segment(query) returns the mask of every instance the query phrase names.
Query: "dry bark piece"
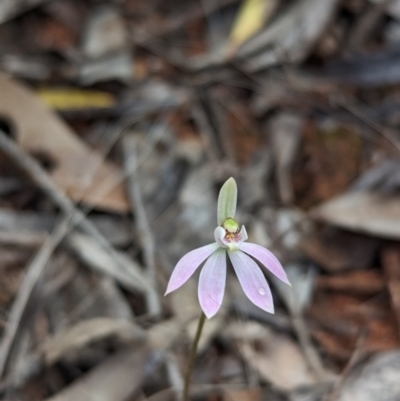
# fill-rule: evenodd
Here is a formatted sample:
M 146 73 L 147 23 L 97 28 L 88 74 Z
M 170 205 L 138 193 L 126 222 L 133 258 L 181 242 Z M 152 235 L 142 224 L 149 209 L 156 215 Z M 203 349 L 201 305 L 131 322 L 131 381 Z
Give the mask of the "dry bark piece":
M 385 284 L 380 270 L 375 269 L 373 270 L 351 272 L 333 276 L 320 276 L 317 280 L 317 288 L 349 293 L 364 295 L 376 295 L 384 290 Z
M 122 176 L 121 172 L 113 165 L 85 144 L 74 134 L 72 130 L 42 104 L 29 90 L 6 75 L 0 74 L 0 93 L 7 93 L 6 97 L 0 97 L 0 120 L 4 120 L 10 125 L 11 133 L 19 145 L 26 151 L 36 156 L 48 167 L 48 171 L 53 181 L 69 195 L 75 201 L 82 201 L 92 206 L 120 212 L 128 211 L 128 204 L 123 187 L 120 183 Z M 106 183 L 110 187 L 110 181 L 116 183 L 112 189 L 105 187 Z
M 400 337 L 400 248 L 395 246 L 384 249 L 382 253 L 382 262 L 385 273 L 387 280 L 387 284 L 391 300 L 392 307 L 397 321 L 399 335 Z
M 333 356 L 345 361 L 351 357 L 357 342 L 361 335 L 365 336 L 362 347 L 365 352 L 372 352 L 390 350 L 399 346 L 396 325 L 392 318 L 392 314 L 390 310 L 389 301 L 384 295 L 379 297 L 361 296 L 354 296 L 341 293 L 318 291 L 315 296 L 308 315 L 311 322 L 312 334 L 325 350 Z
M 305 253 L 325 270 L 329 272 L 338 272 L 346 270 L 363 269 L 371 266 L 379 246 L 379 240 L 369 237 L 327 227 L 320 231 L 303 238 L 301 243 L 301 247 Z

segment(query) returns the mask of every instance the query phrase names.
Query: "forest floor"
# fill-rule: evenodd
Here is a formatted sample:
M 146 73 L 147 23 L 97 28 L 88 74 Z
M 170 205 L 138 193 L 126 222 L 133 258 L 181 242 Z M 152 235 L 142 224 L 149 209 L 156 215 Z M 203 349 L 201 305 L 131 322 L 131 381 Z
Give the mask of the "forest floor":
M 180 399 L 190 346 L 200 313 L 195 276 L 176 292 L 164 297 L 167 281 L 177 261 L 189 251 L 212 242 L 216 224 L 218 190 L 228 177 L 235 176 L 239 191 L 237 220 L 246 226 L 250 241 L 270 249 L 282 262 L 293 288 L 281 284 L 265 271 L 273 293 L 276 314 L 266 313 L 247 300 L 230 266 L 223 305 L 217 315 L 206 322 L 192 377 L 191 398 L 201 401 L 398 401 L 400 397 L 400 79 L 400 0 L 173 0 L 13 0 L 0 2 L 0 399 L 10 401 L 163 401 Z

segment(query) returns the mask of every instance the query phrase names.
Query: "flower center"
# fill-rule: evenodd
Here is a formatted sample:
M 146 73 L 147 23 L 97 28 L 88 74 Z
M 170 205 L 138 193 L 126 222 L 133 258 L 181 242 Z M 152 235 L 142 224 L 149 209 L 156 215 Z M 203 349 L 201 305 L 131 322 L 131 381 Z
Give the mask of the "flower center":
M 238 249 L 238 243 L 240 240 L 239 224 L 232 218 L 228 218 L 223 222 L 222 226 L 225 230 L 225 236 L 224 238 L 228 245 L 229 250 L 233 251 Z

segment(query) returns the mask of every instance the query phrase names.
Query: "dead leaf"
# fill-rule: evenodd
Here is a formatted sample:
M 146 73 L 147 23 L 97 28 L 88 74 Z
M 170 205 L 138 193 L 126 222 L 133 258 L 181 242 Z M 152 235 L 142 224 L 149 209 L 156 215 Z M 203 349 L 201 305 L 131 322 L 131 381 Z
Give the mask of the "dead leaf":
M 131 290 L 141 293 L 149 289 L 150 285 L 147 279 L 143 273 L 139 265 L 122 252 L 118 252 L 119 257 L 125 267 L 124 269 L 116 262 L 114 258 L 110 255 L 94 240 L 90 237 L 76 232 L 69 235 L 68 240 L 71 247 L 78 256 L 90 267 L 117 280 L 121 285 Z
M 238 389 L 240 390 L 232 389 L 226 389 L 224 392 L 223 397 L 223 401 L 260 401 L 262 400 L 262 396 L 261 389 L 259 388 L 251 388 L 249 389 Z
M 256 369 L 262 378 L 269 382 L 278 389 L 286 391 L 292 390 L 299 386 L 315 384 L 316 380 L 308 369 L 308 365 L 296 343 L 285 334 L 275 332 L 270 329 L 255 322 L 247 322 L 227 327 L 227 335 L 237 340 L 240 353 L 249 365 Z
M 87 344 L 95 342 L 105 338 L 113 337 L 117 337 L 124 341 L 128 341 L 144 339 L 145 335 L 144 331 L 137 326 L 130 322 L 108 318 L 95 318 L 83 321 L 63 331 L 58 333 L 53 337 L 49 338 L 43 345 L 42 349 L 46 363 L 50 365 L 70 353 L 78 350 L 84 348 Z
M 388 297 L 382 296 L 372 298 L 319 290 L 315 295 L 308 314 L 313 336 L 327 352 L 339 359 L 346 361 L 351 357 L 357 342 L 361 335 L 365 337 L 363 344 L 363 351 L 372 352 L 388 350 L 398 347 L 399 343 L 396 325 L 392 318 Z
M 273 281 L 274 285 L 289 311 L 295 316 L 301 315 L 308 308 L 314 292 L 316 273 L 315 269 L 311 266 L 303 266 L 300 264 L 289 264 L 284 266 L 291 286 L 289 286 L 271 275 L 271 280 Z
M 77 137 L 69 127 L 50 111 L 25 87 L 4 74 L 0 74 L 0 92 L 8 96 L 0 96 L 0 119 L 6 121 L 10 126 L 12 134 L 24 150 L 42 159 L 50 166 L 48 172 L 55 183 L 77 202 L 82 201 L 90 205 L 120 212 L 128 211 L 128 204 L 123 187 L 120 183 L 122 179 L 121 172 L 108 161 L 104 161 L 102 156 L 90 148 Z M 109 188 L 115 182 L 114 188 Z
M 400 364 L 400 351 L 396 351 L 388 352 L 379 354 L 363 365 L 354 370 L 349 377 L 345 380 L 343 385 L 336 400 L 341 401 L 398 401 L 400 398 L 400 382 L 399 378 Z
M 287 63 L 292 63 L 301 62 L 309 53 L 310 49 L 318 39 L 335 14 L 335 9 L 339 0 L 303 0 L 294 2 L 277 18 L 263 30 L 245 43 L 238 50 L 237 57 L 244 61 L 243 65 L 247 72 L 254 72 L 278 64 L 284 60 Z
M 178 319 L 174 318 L 173 319 L 165 320 L 155 325 L 148 330 L 148 340 L 150 345 L 153 349 L 166 350 L 171 346 L 178 337 L 182 335 L 184 327 Z
M 305 121 L 301 147 L 293 169 L 293 183 L 296 196 L 296 204 L 305 209 L 309 209 L 342 194 L 359 175 L 362 158 L 362 139 L 349 128 L 343 125 L 328 126 L 311 119 Z
M 77 380 L 54 396 L 46 399 L 45 401 L 69 401 L 73 400 L 86 401 L 126 401 L 133 393 L 137 391 L 142 383 L 144 371 L 143 364 L 149 353 L 148 347 L 142 347 L 131 350 L 123 350 L 116 354 L 110 357 Z
M 171 294 L 173 310 L 175 314 L 182 325 L 186 326 L 188 335 L 193 340 L 197 329 L 198 322 L 201 312 L 197 295 L 197 281 L 191 279 L 183 287 Z M 204 350 L 217 333 L 221 330 L 224 323 L 229 303 L 229 294 L 225 293 L 223 304 L 218 313 L 213 319 L 206 321 L 198 347 L 200 352 Z
M 57 221 L 57 217 L 56 213 L 50 213 L 49 211 L 43 212 L 15 210 L 0 207 L 0 230 L 1 240 L 5 241 L 6 237 L 20 239 L 21 241 L 30 239 L 31 243 L 41 243 L 48 233 L 54 230 Z M 124 246 L 130 243 L 132 236 L 130 224 L 122 217 L 118 219 L 115 215 L 99 214 L 94 214 L 87 217 L 96 227 L 110 242 L 113 246 Z
M 40 89 L 37 93 L 40 99 L 50 108 L 62 111 L 64 110 L 95 109 L 100 109 L 115 107 L 115 99 L 110 93 L 106 92 L 91 90 L 81 90 L 66 88 L 63 89 L 57 88 Z
M 305 253 L 325 270 L 329 272 L 339 272 L 345 270 L 363 269 L 372 266 L 379 244 L 379 240 L 369 237 L 359 235 L 330 227 L 327 227 L 308 236 L 302 237 L 301 247 Z
M 24 12 L 28 9 L 39 5 L 48 0 L 6 0 L 1 3 L 0 12 L 0 24 L 10 19 L 15 17 Z
M 376 193 L 356 191 L 358 192 L 350 192 L 335 198 L 323 204 L 312 211 L 312 216 L 334 225 L 350 230 L 365 233 L 382 238 L 395 239 L 400 239 L 400 202 L 398 196 L 384 196 Z
M 239 10 L 230 35 L 230 45 L 235 49 L 243 43 L 262 28 L 262 27 L 273 14 L 277 7 L 278 3 L 276 0 L 244 0 L 240 9 Z
M 400 160 L 396 159 L 389 159 L 384 162 L 379 164 L 376 166 L 371 168 L 361 175 L 352 185 L 352 189 L 362 191 L 378 191 L 384 195 L 393 194 L 400 189 Z
M 294 193 L 292 181 L 292 168 L 300 143 L 302 130 L 304 125 L 305 118 L 298 114 L 286 112 L 281 112 L 271 119 L 269 127 L 272 143 L 273 153 L 276 165 L 276 177 L 278 184 L 280 197 L 284 204 L 289 204 L 293 202 L 294 198 Z

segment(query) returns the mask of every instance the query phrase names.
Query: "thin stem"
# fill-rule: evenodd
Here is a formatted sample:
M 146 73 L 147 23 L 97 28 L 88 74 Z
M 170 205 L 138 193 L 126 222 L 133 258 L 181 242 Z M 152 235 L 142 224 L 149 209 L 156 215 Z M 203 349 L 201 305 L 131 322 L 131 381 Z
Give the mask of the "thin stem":
M 186 372 L 184 382 L 183 397 L 183 401 L 189 401 L 188 394 L 189 396 L 189 390 L 191 375 L 194 364 L 195 359 L 197 352 L 199 342 L 206 317 L 204 313 L 202 312 L 201 316 L 200 316 L 195 337 L 193 341 L 191 350 L 189 358 L 188 366 Z

